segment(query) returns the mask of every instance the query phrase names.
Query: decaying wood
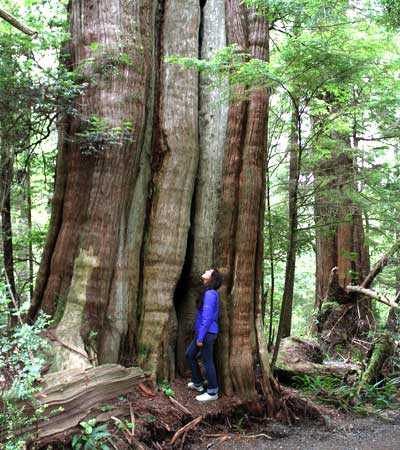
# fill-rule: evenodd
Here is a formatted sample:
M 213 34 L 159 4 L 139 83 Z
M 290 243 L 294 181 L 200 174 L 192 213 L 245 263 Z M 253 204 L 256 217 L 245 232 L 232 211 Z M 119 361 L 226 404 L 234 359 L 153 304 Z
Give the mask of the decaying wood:
M 181 436 L 185 434 L 190 430 L 194 428 L 203 420 L 202 414 L 184 426 L 177 431 L 174 435 L 170 442 L 171 445 L 175 443 Z
M 168 397 L 171 403 L 179 408 L 181 411 L 190 416 L 193 414 L 185 407 L 175 399 L 172 397 L 170 396 Z
M 385 333 L 378 337 L 378 338 L 374 343 L 369 360 L 366 370 L 363 373 L 361 379 L 361 390 L 363 386 L 372 384 L 376 383 L 384 363 L 393 353 L 394 349 L 394 343 L 392 338 L 389 334 Z
M 385 296 L 369 289 L 364 288 L 361 286 L 357 286 L 349 285 L 345 288 L 350 292 L 355 292 L 374 299 L 392 308 L 399 308 L 399 305 L 393 301 L 392 301 Z
M 46 439 L 75 427 L 90 414 L 92 409 L 97 407 L 132 391 L 133 387 L 146 379 L 145 375 L 141 369 L 137 367 L 125 368 L 119 365 L 109 364 L 85 370 L 81 369 L 73 369 L 46 375 L 41 383 L 42 389 L 37 398 L 47 405 L 46 414 L 49 418 L 38 424 L 40 440 Z M 55 411 L 61 407 L 62 411 Z
M 357 366 L 350 364 L 345 364 L 341 363 L 335 364 L 323 364 L 322 353 L 318 344 L 294 338 L 285 338 L 282 342 L 275 369 L 275 375 L 282 380 L 291 378 L 295 376 L 313 375 L 317 376 L 326 375 L 343 377 L 357 370 Z
M 30 28 L 23 24 L 13 16 L 2 9 L 0 7 L 0 17 L 19 30 L 25 34 L 32 36 L 38 34 L 36 31 Z

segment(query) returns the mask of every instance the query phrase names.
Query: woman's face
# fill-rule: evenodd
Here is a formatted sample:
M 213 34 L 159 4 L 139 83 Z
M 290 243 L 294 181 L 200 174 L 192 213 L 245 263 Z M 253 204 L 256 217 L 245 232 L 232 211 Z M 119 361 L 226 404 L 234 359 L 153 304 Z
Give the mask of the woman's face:
M 206 270 L 201 277 L 204 283 L 206 283 L 210 281 L 212 277 L 213 271 L 215 269 L 208 269 L 210 270 Z

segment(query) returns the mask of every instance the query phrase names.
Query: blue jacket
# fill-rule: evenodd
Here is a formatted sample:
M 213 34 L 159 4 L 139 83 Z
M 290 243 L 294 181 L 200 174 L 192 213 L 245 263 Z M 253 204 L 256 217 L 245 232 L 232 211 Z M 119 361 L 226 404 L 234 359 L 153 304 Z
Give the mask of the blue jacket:
M 218 325 L 219 303 L 219 299 L 218 294 L 216 290 L 207 290 L 204 294 L 203 301 L 203 305 L 201 310 L 196 309 L 195 331 L 199 332 L 196 340 L 202 343 L 207 332 L 212 333 L 218 333 L 219 329 Z

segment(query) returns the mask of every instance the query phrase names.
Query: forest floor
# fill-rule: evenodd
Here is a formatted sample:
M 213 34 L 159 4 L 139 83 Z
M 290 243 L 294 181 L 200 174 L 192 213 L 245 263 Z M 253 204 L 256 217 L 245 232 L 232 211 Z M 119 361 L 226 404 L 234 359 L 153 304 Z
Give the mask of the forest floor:
M 175 392 L 173 401 L 161 391 L 148 395 L 144 391 L 133 408 L 139 407 L 138 416 L 142 418 L 143 432 L 140 440 L 151 448 L 193 450 L 205 450 L 209 449 L 224 450 L 400 450 L 400 411 L 387 411 L 382 419 L 372 415 L 366 417 L 341 413 L 335 409 L 317 405 L 325 420 L 325 425 L 311 421 L 300 421 L 295 425 L 287 425 L 264 418 L 252 416 L 244 412 L 237 399 L 221 396 L 218 401 L 201 404 L 195 400 L 196 393 L 188 390 L 186 386 L 187 380 L 178 380 L 170 386 Z M 194 425 L 187 430 L 182 426 L 191 422 Z

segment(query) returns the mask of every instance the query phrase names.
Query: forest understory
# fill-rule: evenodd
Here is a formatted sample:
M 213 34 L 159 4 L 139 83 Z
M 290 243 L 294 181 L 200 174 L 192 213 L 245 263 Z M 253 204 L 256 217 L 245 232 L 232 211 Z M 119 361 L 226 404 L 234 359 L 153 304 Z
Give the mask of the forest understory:
M 284 387 L 284 394 L 295 398 L 302 398 L 314 406 L 320 415 L 319 417 L 301 417 L 301 412 L 290 424 L 268 418 L 258 412 L 254 404 L 251 409 L 237 398 L 222 396 L 215 402 L 201 404 L 195 400 L 195 394 L 187 389 L 186 385 L 189 380 L 180 378 L 173 383 L 154 389 L 147 383 L 142 383 L 126 395 L 93 409 L 90 416 L 97 419 L 96 426 L 108 422 L 108 437 L 102 441 L 111 448 L 122 450 L 128 449 L 163 450 L 200 450 L 212 448 L 224 450 L 279 450 L 398 450 L 400 443 L 400 413 L 398 409 L 387 409 L 379 415 L 364 415 L 340 411 L 337 407 L 322 405 L 314 395 L 305 396 L 303 392 L 289 387 Z M 71 437 L 83 431 L 80 425 L 45 440 L 46 444 L 38 448 L 71 449 Z M 118 423 L 130 423 L 134 423 L 133 429 L 118 427 Z

